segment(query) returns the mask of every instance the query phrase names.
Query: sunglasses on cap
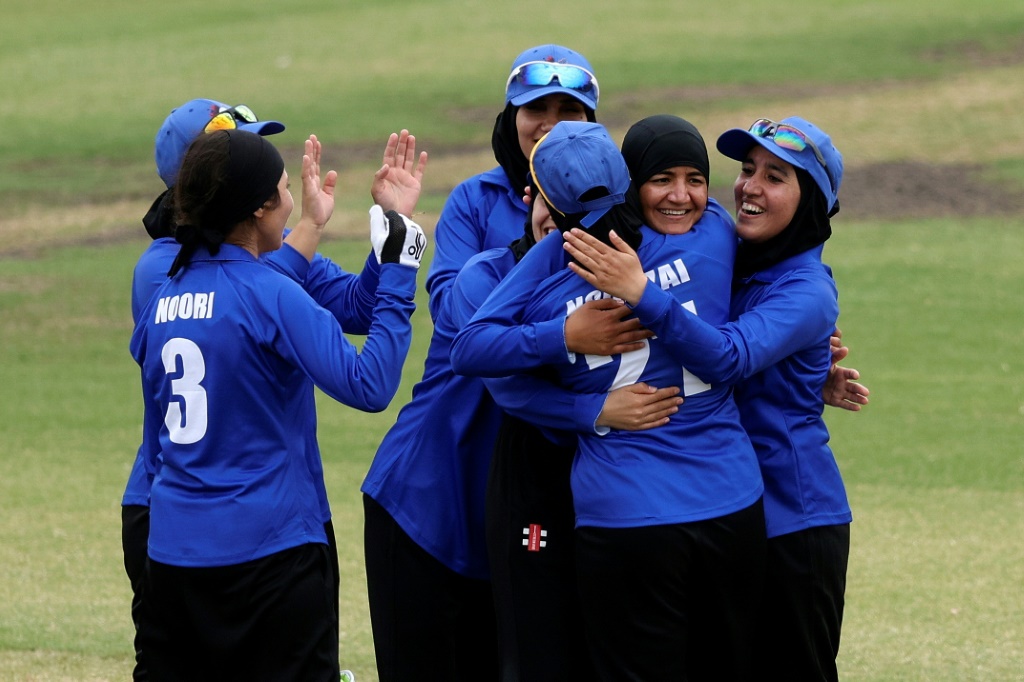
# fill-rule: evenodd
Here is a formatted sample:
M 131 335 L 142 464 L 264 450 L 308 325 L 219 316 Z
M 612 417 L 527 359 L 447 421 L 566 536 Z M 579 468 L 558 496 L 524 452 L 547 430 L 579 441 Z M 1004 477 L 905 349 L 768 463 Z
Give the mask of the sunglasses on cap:
M 220 130 L 231 130 L 237 128 L 239 123 L 255 123 L 259 120 L 249 107 L 245 105 L 235 105 L 237 106 L 226 108 L 221 108 L 220 112 L 210 120 L 204 128 L 204 133 L 209 133 Z
M 797 128 L 786 124 L 778 123 L 769 119 L 762 118 L 754 122 L 749 128 L 749 132 L 755 136 L 767 139 L 771 139 L 780 147 L 791 151 L 800 152 L 810 148 L 821 166 L 827 169 L 827 163 L 815 143 L 803 132 Z
M 506 84 L 506 92 L 515 80 L 525 86 L 547 86 L 557 79 L 560 86 L 582 93 L 593 93 L 595 101 L 599 96 L 599 89 L 596 77 L 589 71 L 583 68 L 572 64 L 543 61 L 531 61 L 516 67 L 511 73 Z

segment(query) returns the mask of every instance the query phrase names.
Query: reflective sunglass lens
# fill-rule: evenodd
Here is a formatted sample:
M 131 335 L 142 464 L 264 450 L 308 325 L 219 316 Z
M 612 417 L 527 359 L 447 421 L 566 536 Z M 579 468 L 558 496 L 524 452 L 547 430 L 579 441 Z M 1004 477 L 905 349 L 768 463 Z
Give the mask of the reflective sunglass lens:
M 203 130 L 208 133 L 220 130 L 228 130 L 235 129 L 237 126 L 234 116 L 228 112 L 224 112 L 219 114 L 210 120 Z
M 517 76 L 522 83 L 533 86 L 549 85 L 556 77 L 562 87 L 585 91 L 597 86 L 591 75 L 583 69 L 571 65 L 550 63 L 538 63 L 525 64 L 521 67 Z
M 235 116 L 247 122 L 252 123 L 258 122 L 258 119 L 251 109 L 245 105 L 237 105 L 230 110 L 234 112 Z

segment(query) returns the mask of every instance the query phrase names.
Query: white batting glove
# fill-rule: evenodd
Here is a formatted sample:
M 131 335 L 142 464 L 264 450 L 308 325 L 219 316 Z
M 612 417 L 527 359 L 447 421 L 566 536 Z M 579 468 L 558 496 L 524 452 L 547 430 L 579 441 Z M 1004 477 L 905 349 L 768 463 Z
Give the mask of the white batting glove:
M 370 239 L 378 264 L 397 263 L 418 269 L 427 244 L 426 236 L 418 224 L 392 210 L 386 212 L 377 204 L 370 209 Z

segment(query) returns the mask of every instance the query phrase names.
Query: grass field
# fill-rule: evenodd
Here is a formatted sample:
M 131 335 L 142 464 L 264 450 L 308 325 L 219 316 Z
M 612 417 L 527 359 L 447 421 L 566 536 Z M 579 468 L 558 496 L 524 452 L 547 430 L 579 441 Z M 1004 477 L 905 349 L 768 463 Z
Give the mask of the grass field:
M 855 514 L 845 627 L 839 664 L 844 681 L 1024 680 L 1024 323 L 1024 229 L 1024 6 L 1012 0 L 905 2 L 656 3 L 652 0 L 501 4 L 471 0 L 216 4 L 193 2 L 141 7 L 121 0 L 87 0 L 70 6 L 53 0 L 12 0 L 0 26 L 0 305 L 0 681 L 121 680 L 130 676 L 129 587 L 121 566 L 119 500 L 139 438 L 138 378 L 128 352 L 130 271 L 145 244 L 138 220 L 161 186 L 152 167 L 152 135 L 170 108 L 197 95 L 244 103 L 289 125 L 279 140 L 292 159 L 307 132 L 318 132 L 342 178 L 342 196 L 324 253 L 355 270 L 367 252 L 363 232 L 368 175 L 388 131 L 410 127 L 432 154 L 421 221 L 429 227 L 456 181 L 494 164 L 487 145 L 509 62 L 521 48 L 550 40 L 572 45 L 591 58 L 603 86 L 600 116 L 618 136 L 640 116 L 665 110 L 694 120 L 710 142 L 727 127 L 798 112 L 828 128 L 845 154 L 848 192 L 826 253 L 840 288 L 841 326 L 873 399 L 860 415 L 832 411 L 827 415 Z M 376 680 L 363 580 L 359 486 L 377 444 L 418 377 L 431 327 L 423 298 L 402 390 L 387 413 L 371 416 L 320 400 L 320 439 L 342 557 L 342 657 L 363 682 Z M 713 157 L 713 180 L 718 190 L 730 181 L 730 163 Z

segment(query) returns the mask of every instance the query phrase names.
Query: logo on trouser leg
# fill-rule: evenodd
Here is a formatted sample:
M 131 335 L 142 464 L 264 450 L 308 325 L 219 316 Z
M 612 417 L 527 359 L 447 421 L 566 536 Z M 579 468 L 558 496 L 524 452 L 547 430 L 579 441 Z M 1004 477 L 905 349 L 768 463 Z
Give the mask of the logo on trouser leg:
M 530 524 L 528 527 L 523 529 L 524 538 L 522 544 L 531 552 L 537 552 L 547 544 L 546 539 L 548 531 L 542 529 L 541 524 Z

